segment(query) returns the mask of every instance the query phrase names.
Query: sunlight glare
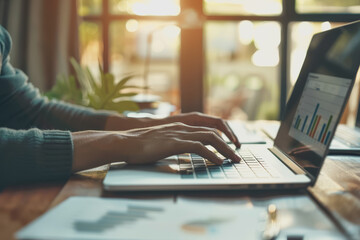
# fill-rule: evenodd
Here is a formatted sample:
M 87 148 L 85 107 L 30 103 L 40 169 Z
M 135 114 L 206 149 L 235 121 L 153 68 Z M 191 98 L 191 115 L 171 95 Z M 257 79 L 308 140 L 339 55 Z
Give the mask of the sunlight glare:
M 281 30 L 279 24 L 274 22 L 271 22 L 267 23 L 261 24 L 255 27 L 254 37 L 255 45 L 257 49 L 273 49 L 278 47 L 281 41 L 281 33 L 280 35 Z
M 296 32 L 296 37 L 301 36 L 303 37 L 301 38 L 307 38 L 305 39 L 311 38 L 314 32 L 314 25 L 309 22 L 301 22 L 298 24 L 297 31 L 293 31 Z
M 247 12 L 252 13 L 256 15 L 271 15 L 275 13 L 281 13 L 282 9 L 282 7 L 281 3 L 277 1 L 261 0 L 251 0 L 249 1 L 245 1 L 244 4 L 244 8 Z
M 131 19 L 127 21 L 126 24 L 126 28 L 128 32 L 136 32 L 138 29 L 139 25 L 138 21 L 134 19 Z
M 162 30 L 162 34 L 168 38 L 170 39 L 177 38 L 179 35 L 181 31 L 181 30 L 178 26 L 172 25 L 171 25 L 164 27 L 164 29 Z
M 333 28 L 331 27 L 331 23 L 328 21 L 321 23 L 321 31 L 331 30 L 329 29 Z
M 263 49 L 259 50 L 258 50 L 253 54 L 251 59 L 253 64 L 256 66 L 265 67 L 273 67 L 278 65 L 279 63 L 279 53 L 277 49 L 261 50 Z
M 177 15 L 179 15 L 180 11 L 180 7 L 177 5 L 175 1 L 167 0 L 146 0 L 137 2 L 133 3 L 131 7 L 133 13 L 140 16 L 144 16 L 149 15 L 156 16 Z
M 152 50 L 155 53 L 160 53 L 164 51 L 165 49 L 165 44 L 163 40 L 156 39 L 153 43 Z
M 242 44 L 247 45 L 248 45 L 253 41 L 254 33 L 254 26 L 252 22 L 248 20 L 243 20 L 245 21 L 241 21 L 238 25 L 239 40 Z

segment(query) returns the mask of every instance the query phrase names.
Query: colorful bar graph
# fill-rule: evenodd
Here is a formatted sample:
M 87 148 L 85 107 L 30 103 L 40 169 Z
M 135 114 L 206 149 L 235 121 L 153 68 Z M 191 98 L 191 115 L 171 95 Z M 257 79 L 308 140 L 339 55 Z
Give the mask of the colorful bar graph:
M 314 120 L 309 134 L 308 134 L 311 138 L 312 136 L 312 134 L 314 130 L 317 120 L 319 116 L 318 115 L 314 118 L 316 119 Z
M 317 116 L 317 118 L 315 126 L 313 132 L 312 130 L 312 134 L 311 137 L 314 138 L 316 132 L 320 121 L 321 120 L 321 116 Z
M 297 129 L 298 129 L 298 124 L 300 117 L 300 115 L 298 115 L 296 120 L 295 123 L 294 128 Z
M 298 129 L 299 129 L 299 126 L 301 122 L 301 118 L 298 118 L 296 122 L 296 124 L 295 128 Z
M 327 137 L 327 132 L 331 123 L 333 116 L 334 115 L 330 115 L 330 118 L 329 119 L 326 127 L 321 140 L 321 143 L 324 143 L 325 137 L 326 135 Z M 326 143 L 325 144 L 326 146 Z
M 326 146 L 329 139 L 331 132 L 332 131 L 329 131 L 326 136 L 326 138 L 324 143 Z
M 319 106 L 319 102 L 316 106 L 315 110 L 312 117 L 310 124 L 307 131 L 307 135 L 311 134 L 310 133 L 310 131 L 314 125 L 313 122 L 314 124 L 314 120 L 316 116 Z
M 300 124 L 301 126 L 301 132 L 304 132 L 305 128 L 306 125 L 307 129 L 306 134 L 307 135 L 312 138 L 321 143 L 326 144 L 331 133 L 329 132 L 328 132 L 332 121 L 333 115 L 330 115 L 329 119 L 328 119 L 327 123 L 323 123 L 320 131 L 319 127 L 321 120 L 324 122 L 327 120 L 323 121 L 321 115 L 317 114 L 319 110 L 320 105 L 321 104 L 317 103 L 314 111 L 311 118 L 310 124 L 307 127 L 307 123 L 309 119 L 309 115 L 305 115 L 305 119 L 300 116 L 300 115 L 301 114 L 297 115 L 296 120 L 293 127 L 298 130 L 300 130 Z
M 305 120 L 302 127 L 301 132 L 305 131 L 304 130 L 304 128 L 306 124 L 308 117 L 308 115 L 306 115 Z
M 318 141 L 321 142 L 321 139 L 326 126 L 326 124 L 324 123 L 321 130 L 320 134 L 318 138 Z

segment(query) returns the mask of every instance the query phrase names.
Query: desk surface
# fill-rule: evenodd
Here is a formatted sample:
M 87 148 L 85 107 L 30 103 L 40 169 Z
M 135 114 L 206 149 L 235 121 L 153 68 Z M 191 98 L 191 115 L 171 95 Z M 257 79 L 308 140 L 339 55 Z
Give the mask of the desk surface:
M 214 200 L 221 199 L 221 201 L 232 200 L 249 199 L 253 201 L 257 199 L 287 197 L 295 198 L 301 196 L 300 201 L 312 198 L 307 191 L 299 192 L 250 192 L 186 192 L 181 193 L 177 192 L 121 193 L 116 193 L 104 192 L 102 189 L 102 181 L 107 171 L 107 167 L 103 167 L 73 175 L 66 183 L 62 182 L 39 184 L 35 184 L 26 186 L 6 188 L 0 194 L 0 239 L 12 239 L 15 232 L 44 213 L 50 208 L 55 206 L 71 196 L 85 196 L 108 197 L 130 198 L 137 199 L 161 199 L 165 198 L 175 201 L 179 198 L 199 199 Z M 323 206 L 329 209 L 337 215 L 341 215 L 347 221 L 359 227 L 360 225 L 358 216 L 360 216 L 359 211 L 358 202 L 352 202 L 348 195 L 337 195 L 330 198 L 328 194 L 329 190 L 332 192 L 344 191 L 344 189 L 329 178 L 330 177 L 323 172 L 314 188 L 310 188 L 309 190 Z M 323 170 L 330 172 L 335 170 L 333 165 L 330 161 Z M 338 224 L 335 220 L 335 224 L 339 229 L 339 231 L 343 231 L 342 223 Z M 346 204 L 338 204 L 346 200 Z M 330 213 L 330 218 L 334 217 Z
M 169 199 L 175 202 L 180 198 L 186 198 L 191 199 L 231 201 L 249 199 L 249 201 L 287 197 L 300 200 L 295 204 L 301 204 L 302 201 L 309 200 L 317 202 L 319 207 L 334 224 L 340 232 L 347 233 L 348 237 L 360 232 L 360 183 L 359 178 L 354 178 L 346 174 L 346 169 L 342 168 L 336 161 L 328 158 L 325 163 L 318 180 L 315 186 L 301 192 L 297 191 L 288 191 L 284 192 L 276 191 L 267 192 L 263 191 L 259 192 L 220 192 L 216 191 L 210 192 L 185 192 L 113 193 L 103 191 L 102 187 L 102 183 L 108 168 L 105 166 L 76 174 L 72 176 L 67 182 L 41 183 L 22 186 L 5 188 L 0 194 L 0 239 L 14 239 L 14 233 L 30 222 L 46 212 L 48 209 L 57 205 L 69 197 L 76 196 L 115 197 L 121 198 L 144 199 Z

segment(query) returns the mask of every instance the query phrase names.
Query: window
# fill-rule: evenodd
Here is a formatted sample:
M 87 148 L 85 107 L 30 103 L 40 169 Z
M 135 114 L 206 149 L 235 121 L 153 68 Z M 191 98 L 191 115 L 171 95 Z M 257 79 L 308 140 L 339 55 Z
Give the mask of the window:
M 100 62 L 104 66 L 104 70 L 112 72 L 119 80 L 121 76 L 128 74 L 134 74 L 131 85 L 146 85 L 150 86 L 150 93 L 160 96 L 163 100 L 179 106 L 179 68 L 178 64 L 180 37 L 180 29 L 177 25 L 176 20 L 180 10 L 179 0 L 141 0 L 80 0 L 78 3 L 78 12 L 82 19 L 80 26 L 80 49 L 81 63 L 90 67 L 91 71 L 97 71 L 97 67 Z M 149 73 L 147 78 L 148 84 L 144 82 L 145 63 L 149 68 Z M 148 42 L 151 34 L 152 41 Z M 147 64 L 147 57 L 150 59 Z
M 127 73 L 134 73 L 138 76 L 132 80 L 138 84 L 144 84 L 144 70 L 148 60 L 149 73 L 148 78 L 151 93 L 161 96 L 164 101 L 170 102 L 185 111 L 203 111 L 226 118 L 247 119 L 278 119 L 283 113 L 287 97 L 291 90 L 303 61 L 308 44 L 313 34 L 344 23 L 360 19 L 360 5 L 359 0 L 144 0 L 79 0 L 78 11 L 82 19 L 80 26 L 81 62 L 95 69 L 99 60 L 107 71 L 111 71 L 118 77 Z

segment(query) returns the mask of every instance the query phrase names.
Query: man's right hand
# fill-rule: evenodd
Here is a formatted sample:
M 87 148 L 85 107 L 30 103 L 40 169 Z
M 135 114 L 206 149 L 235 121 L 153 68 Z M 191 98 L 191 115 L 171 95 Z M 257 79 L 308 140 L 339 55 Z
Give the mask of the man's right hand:
M 174 155 L 184 153 L 195 153 L 217 164 L 222 164 L 223 160 L 219 158 L 216 154 L 208 149 L 205 145 L 211 145 L 223 156 L 230 159 L 235 162 L 239 162 L 240 158 L 236 154 L 222 139 L 216 129 L 196 126 L 191 126 L 181 123 L 169 123 L 171 124 L 160 125 L 152 127 L 136 129 L 124 131 L 88 131 L 72 133 L 74 145 L 73 172 L 87 169 L 114 162 L 124 161 L 130 164 L 139 164 L 155 162 L 164 158 Z

